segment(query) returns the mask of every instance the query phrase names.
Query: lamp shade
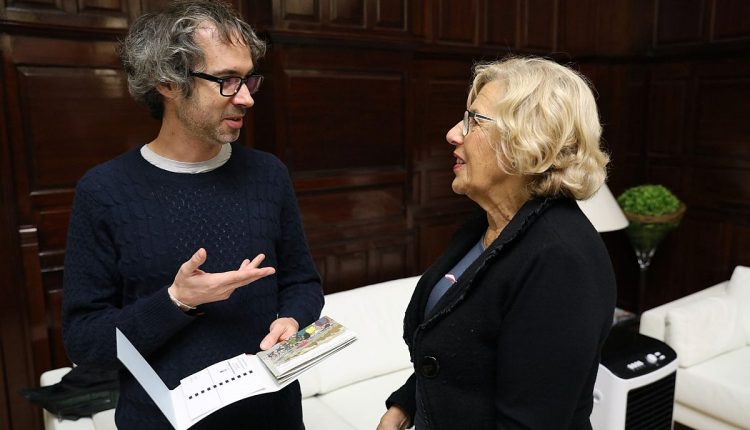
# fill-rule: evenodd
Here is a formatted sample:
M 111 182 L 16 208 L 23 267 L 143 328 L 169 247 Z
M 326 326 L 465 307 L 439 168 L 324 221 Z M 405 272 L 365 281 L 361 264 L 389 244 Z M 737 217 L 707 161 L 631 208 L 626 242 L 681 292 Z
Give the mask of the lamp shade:
M 626 228 L 629 223 L 616 200 L 606 184 L 603 184 L 597 192 L 590 199 L 577 201 L 578 205 L 598 232 L 605 232 L 618 230 Z

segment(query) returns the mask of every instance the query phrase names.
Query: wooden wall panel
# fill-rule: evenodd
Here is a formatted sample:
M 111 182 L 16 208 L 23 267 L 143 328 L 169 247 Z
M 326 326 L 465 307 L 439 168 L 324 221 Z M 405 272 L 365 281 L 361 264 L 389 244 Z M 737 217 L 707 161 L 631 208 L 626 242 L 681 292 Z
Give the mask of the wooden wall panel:
M 114 156 L 128 148 L 151 140 L 158 129 L 158 122 L 148 117 L 146 110 L 133 102 L 126 93 L 124 75 L 118 69 L 114 42 L 95 43 L 71 40 L 27 37 L 5 39 L 9 46 L 9 75 L 6 83 L 14 87 L 13 98 L 8 100 L 14 107 L 10 112 L 12 122 L 9 128 L 17 173 L 16 184 L 19 198 L 20 216 L 24 224 L 36 225 L 34 210 L 46 205 L 70 205 L 70 190 L 85 170 Z
M 0 428 L 41 430 L 40 409 L 31 405 L 17 394 L 21 388 L 31 386 L 35 383 L 32 365 L 33 358 L 29 333 L 25 292 L 20 269 L 22 260 L 18 232 L 16 193 L 14 185 L 14 166 L 9 144 L 7 103 L 7 94 L 5 85 L 0 85 L 0 173 L 0 245 L 0 294 L 3 298 L 0 303 Z M 7 56 L 7 40 L 0 34 L 0 82 L 6 82 Z
M 18 221 L 16 233 L 21 241 L 18 250 L 21 264 L 17 266 L 21 279 L 19 292 L 22 298 L 19 314 L 25 318 L 27 340 L 29 355 L 18 359 L 28 360 L 25 386 L 36 385 L 40 373 L 49 368 L 69 365 L 63 346 L 60 332 L 62 273 L 67 222 L 75 184 L 86 170 L 154 137 L 159 123 L 149 118 L 145 109 L 134 104 L 127 92 L 125 79 L 114 51 L 115 43 L 106 41 L 98 42 L 61 38 L 18 36 L 3 36 L 7 61 L 4 68 L 8 76 L 3 82 L 12 89 L 3 100 L 3 105 L 9 105 L 10 124 L 4 131 L 10 139 L 8 146 L 13 158 L 13 183 Z M 90 14 L 104 14 L 103 9 L 116 6 L 110 2 L 86 2 L 79 5 Z M 15 428 L 33 428 L 39 424 L 39 410 L 34 408 L 32 419 L 22 424 L 14 423 Z M 18 366 L 18 361 L 14 360 L 8 366 Z
M 518 2 L 515 0 L 484 0 L 484 11 L 482 22 L 483 34 L 482 43 L 489 45 L 495 45 L 511 47 L 515 47 L 518 41 L 519 23 Z
M 415 99 L 420 101 L 416 110 L 413 123 L 415 131 L 412 153 L 413 172 L 411 180 L 413 189 L 412 208 L 417 237 L 416 259 L 418 272 L 424 271 L 444 249 L 455 230 L 463 221 L 472 206 L 468 198 L 454 194 L 451 187 L 454 176 L 452 169 L 454 163 L 453 148 L 446 140 L 448 130 L 460 122 L 466 106 L 471 72 L 471 63 L 463 60 L 423 60 L 415 63 L 415 78 L 414 89 Z
M 691 83 L 688 79 L 665 72 L 663 77 L 661 73 L 652 81 L 649 105 L 649 120 L 650 140 L 649 151 L 653 153 L 674 154 L 681 154 L 684 149 L 684 143 L 687 136 L 685 132 L 688 118 L 689 101 Z
M 645 152 L 647 137 L 648 102 L 647 79 L 643 67 L 624 64 L 581 63 L 579 67 L 580 71 L 592 82 L 594 88 L 601 121 L 603 125 L 601 146 L 610 154 L 610 163 L 608 167 L 608 187 L 615 193 L 619 193 L 625 189 L 628 184 L 644 175 L 639 165 Z M 628 123 L 627 127 L 621 126 Z
M 115 157 L 130 148 L 148 142 L 143 138 L 153 136 L 158 123 L 149 117 L 146 109 L 137 106 L 128 95 L 126 79 L 122 71 L 111 69 L 37 66 L 33 67 L 19 67 L 18 71 L 22 110 L 22 126 L 26 142 L 24 146 L 30 150 L 30 183 L 32 191 L 71 186 L 91 167 L 101 162 Z M 123 133 L 123 123 L 127 124 L 128 133 Z
M 750 6 L 750 2 L 739 0 L 713 0 L 711 3 L 712 8 L 711 19 L 712 17 L 710 41 L 722 41 L 747 40 L 750 36 Z
M 406 276 L 414 263 L 409 253 L 414 239 L 407 226 L 407 161 L 404 122 L 407 117 L 406 108 L 408 73 L 406 58 L 398 52 L 298 46 L 292 45 L 278 48 L 267 67 L 278 91 L 275 100 L 259 99 L 259 105 L 274 110 L 275 115 L 266 120 L 276 127 L 272 135 L 267 128 L 259 128 L 256 137 L 259 147 L 274 150 L 291 169 L 309 243 L 327 292 L 341 291 L 359 285 L 386 280 L 386 276 Z M 274 142 L 271 148 L 265 147 L 270 135 Z
M 20 9 L 24 9 L 55 10 L 62 12 L 64 11 L 63 4 L 63 0 L 7 0 L 6 3 L 7 7 L 11 9 L 16 8 Z
M 628 147 L 624 148 L 624 155 L 631 157 L 639 157 L 646 153 L 646 146 L 647 140 L 644 135 L 647 133 L 650 104 L 650 100 L 648 91 L 647 72 L 642 67 L 638 71 L 630 74 L 626 83 L 627 99 L 626 105 L 627 115 L 625 124 L 629 127 L 619 127 L 628 129 L 626 137 Z
M 436 12 L 436 20 L 437 28 L 436 41 L 445 43 L 470 45 L 476 44 L 478 29 L 478 0 L 436 0 L 437 7 Z
M 289 104 L 287 140 L 284 144 L 290 168 L 295 171 L 302 171 L 368 167 L 404 164 L 402 124 L 403 114 L 403 88 L 402 76 L 395 74 L 376 74 L 337 72 L 330 72 L 311 69 L 305 70 L 288 70 L 286 72 L 286 84 L 289 94 L 294 94 L 295 102 Z M 324 113 L 324 117 L 311 115 L 312 111 Z
M 320 0 L 275 0 L 278 5 L 277 9 L 280 13 L 283 20 L 292 21 L 315 22 L 320 22 Z
M 330 22 L 335 25 L 351 26 L 364 28 L 366 26 L 365 15 L 366 6 L 365 5 L 365 0 L 330 0 Z
M 103 14 L 126 14 L 128 10 L 128 5 L 126 1 L 118 0 L 77 0 L 77 9 L 80 13 Z
M 62 298 L 63 300 L 62 288 L 49 291 L 46 296 L 46 306 L 49 318 L 48 325 L 50 352 L 50 361 L 52 368 L 62 367 L 70 365 L 70 361 L 67 356 L 63 343 L 61 322 L 62 316 Z M 58 270 L 53 273 L 56 277 L 55 284 L 62 286 L 62 270 Z M 48 284 L 48 273 L 43 273 L 43 283 Z
M 51 368 L 49 337 L 49 330 L 47 316 L 48 312 L 42 282 L 42 273 L 39 261 L 39 249 L 37 228 L 33 226 L 22 226 L 20 230 L 21 240 L 21 249 L 23 261 L 24 282 L 27 292 L 28 320 L 31 346 L 34 359 L 34 369 L 47 369 Z
M 4 231 L 6 226 L 11 232 L 11 239 L 2 241 L 4 249 L 8 249 L 8 255 L 3 255 L 2 262 L 4 278 L 9 291 L 2 291 L 7 297 L 1 313 L 9 317 L 2 319 L 1 335 L 3 354 L 7 354 L 3 371 L 8 378 L 2 389 L 9 394 L 7 406 L 11 412 L 8 416 L 11 422 L 10 426 L 20 428 L 38 428 L 37 408 L 31 408 L 29 404 L 17 396 L 18 389 L 36 384 L 35 367 L 44 366 L 48 367 L 49 359 L 49 351 L 44 333 L 46 333 L 45 310 L 40 280 L 41 276 L 35 244 L 31 244 L 19 234 L 19 197 L 23 197 L 17 187 L 24 184 L 24 180 L 17 175 L 24 170 L 14 161 L 14 151 L 10 144 L 12 140 L 12 130 L 16 123 L 17 106 L 8 103 L 9 96 L 15 94 L 15 88 L 11 86 L 6 92 L 6 84 L 13 82 L 11 54 L 13 50 L 7 37 L 0 35 L 0 40 L 4 51 L 2 76 L 3 88 L 0 93 L 3 104 L 2 137 L 3 148 L 0 158 L 3 162 L 3 215 L 7 215 L 9 224 L 3 223 Z M 8 117 L 8 125 L 3 124 Z M 22 427 L 18 427 L 20 423 L 24 423 Z M 26 278 L 27 273 L 31 276 Z
M 359 249 L 347 251 L 340 249 L 337 251 L 329 252 L 326 261 L 327 268 L 326 272 L 335 275 L 326 279 L 325 287 L 325 292 L 328 293 L 344 290 L 353 285 L 367 285 L 367 268 L 368 252 L 364 249 Z
M 740 210 L 750 213 L 750 169 L 746 168 L 731 169 L 725 166 L 711 168 L 707 167 L 697 167 L 692 170 L 687 178 L 686 190 L 694 202 L 708 208 L 721 208 L 725 210 Z
M 0 387 L 4 388 L 0 392 L 0 425 L 4 428 L 11 428 L 10 415 L 8 408 L 8 396 L 5 389 L 8 385 L 4 372 L 0 372 Z M 0 338 L 0 369 L 7 369 L 4 358 L 5 353 L 4 349 L 5 346 Z M 2 326 L 3 321 L 0 321 L 0 328 Z
M 67 230 L 70 213 L 70 207 L 67 205 L 62 207 L 52 207 L 39 210 L 37 216 L 39 231 L 39 245 L 41 249 L 48 250 L 63 250 L 65 247 L 65 243 L 67 236 Z
M 579 55 L 594 54 L 597 49 L 597 30 L 596 25 L 600 2 L 593 0 L 570 0 L 563 2 L 560 6 L 561 21 L 560 38 L 561 49 L 566 53 Z
M 646 292 L 641 302 L 644 309 L 651 308 L 707 287 L 728 278 L 731 273 L 726 273 L 727 260 L 725 251 L 727 244 L 729 224 L 705 211 L 690 207 L 691 215 L 683 220 L 679 228 L 666 236 L 660 244 L 652 261 L 652 265 L 647 274 Z M 686 261 L 701 261 L 701 264 L 686 264 Z
M 0 278 L 6 279 L 10 282 L 0 283 L 0 295 L 7 298 L 4 302 L 12 304 L 9 306 L 0 304 L 0 315 L 8 314 L 8 307 L 12 309 L 17 303 L 18 292 L 13 293 L 18 282 L 9 260 L 14 257 L 16 245 L 12 239 L 15 235 L 15 220 L 11 220 L 16 208 L 9 203 L 14 201 L 10 180 L 1 180 L 0 185 L 0 224 L 0 243 L 5 245 L 0 247 L 0 274 Z M 4 344 L 0 335 L 0 369 L 4 370 L 0 372 L 0 426 L 4 428 L 11 428 L 9 405 L 9 397 L 7 392 L 8 382 L 5 376 L 7 367 L 5 357 L 8 352 L 8 345 Z M 6 133 L 0 131 L 0 170 L 3 176 L 11 176 L 6 173 L 12 170 Z M 0 130 L 7 130 L 6 120 L 5 103 L 0 103 Z M 4 73 L 4 53 L 0 45 L 0 81 L 3 81 Z M 0 333 L 4 332 L 6 320 L 0 317 Z M 5 100 L 4 88 L 0 84 L 0 102 Z
M 168 5 L 171 0 L 140 0 L 141 6 L 143 13 L 152 12 L 160 10 Z M 243 7 L 249 7 L 245 1 L 241 0 L 224 0 L 232 4 L 236 8 L 241 11 L 243 10 Z M 253 1 L 253 4 L 261 4 L 265 5 L 267 0 L 261 1 Z M 258 7 L 264 7 L 263 5 Z
M 565 28 L 567 32 L 563 32 L 566 40 L 579 38 L 575 34 L 594 26 L 596 27 L 595 40 L 590 41 L 596 48 L 595 54 L 599 57 L 605 57 L 609 58 L 618 57 L 623 58 L 627 64 L 632 64 L 631 58 L 641 55 L 653 46 L 654 42 L 655 20 L 656 10 L 655 1 L 610 0 L 605 2 L 595 1 L 596 17 L 595 22 L 587 22 L 579 21 L 574 24 L 565 19 Z M 578 16 L 585 16 L 584 10 L 593 7 L 585 0 L 568 0 L 563 3 L 566 13 L 571 13 Z M 569 48 L 564 45 L 560 48 L 567 53 Z M 579 53 L 585 55 L 586 50 Z M 575 11 L 568 12 L 571 8 Z M 578 54 L 573 50 L 572 54 Z
M 410 275 L 411 271 L 406 263 L 411 260 L 409 255 L 412 251 L 407 237 L 377 237 L 365 242 L 352 242 L 318 247 L 313 253 L 318 269 L 325 281 L 323 285 L 326 294 L 342 291 L 390 279 L 396 279 Z
M 413 155 L 414 171 L 420 174 L 420 186 L 415 197 L 415 202 L 420 206 L 451 204 L 442 199 L 455 200 L 450 187 L 453 176 L 452 167 L 454 159 L 452 155 L 453 149 L 446 141 L 446 133 L 461 120 L 466 107 L 471 71 L 471 63 L 463 61 L 439 61 L 425 60 L 415 64 L 415 98 L 421 101 L 415 113 L 414 127 L 417 132 L 414 139 Z
M 408 4 L 406 0 L 378 0 L 370 3 L 374 6 L 375 11 L 374 16 L 374 27 L 380 29 L 388 29 L 404 31 L 408 30 L 408 10 L 407 8 Z
M 518 48 L 528 50 L 539 50 L 547 52 L 555 51 L 557 48 L 559 19 L 559 0 L 521 0 L 521 28 L 519 44 Z
M 671 300 L 675 293 L 672 286 L 680 286 L 683 292 L 678 297 L 697 291 L 729 278 L 734 267 L 728 268 L 729 247 L 731 240 L 730 234 L 733 228 L 732 222 L 723 217 L 718 217 L 709 211 L 693 208 L 693 213 L 686 219 L 681 231 L 675 232 L 673 240 L 682 242 L 675 250 L 664 249 L 668 252 L 673 251 L 677 258 L 668 266 L 673 273 L 684 273 L 684 278 L 677 282 L 665 284 L 671 286 L 660 300 L 652 301 L 656 305 Z M 685 261 L 701 262 L 701 264 L 684 264 Z
M 298 197 L 299 205 L 303 215 L 303 220 L 306 225 L 326 224 L 331 225 L 340 225 L 347 222 L 353 223 L 377 219 L 393 217 L 399 218 L 403 216 L 404 197 L 403 192 L 403 186 L 394 185 L 384 187 L 357 189 L 346 189 L 342 191 L 330 191 L 323 193 L 301 193 Z
M 422 32 L 421 20 L 412 15 L 422 10 L 417 0 L 273 0 L 273 16 L 272 31 L 292 32 L 313 32 L 316 36 L 323 35 L 336 38 L 347 37 L 353 34 L 381 37 L 411 38 Z M 263 8 L 252 3 L 249 10 L 256 11 Z
M 2 428 L 12 430 L 39 430 L 43 428 L 41 420 L 42 409 L 33 405 L 18 394 L 20 389 L 37 385 L 38 380 L 35 376 L 30 362 L 34 359 L 31 354 L 31 345 L 27 328 L 27 321 L 23 312 L 18 310 L 24 307 L 17 304 L 0 313 L 0 351 L 3 357 L 3 376 L 0 381 L 5 383 L 2 387 L 3 396 L 8 400 L 0 410 L 5 409 L 8 415 L 0 415 L 0 423 L 9 422 L 9 426 Z
M 732 243 L 731 248 L 731 252 L 729 260 L 729 267 L 734 267 L 737 265 L 743 265 L 747 266 L 750 259 L 750 249 L 747 245 L 750 241 L 750 222 L 747 218 L 743 221 L 739 221 L 732 230 L 729 235 Z
M 721 156 L 728 157 L 739 157 L 750 161 L 750 145 L 747 145 L 747 136 L 750 136 L 750 123 L 747 119 L 747 113 L 750 108 L 750 102 L 747 97 L 750 97 L 750 73 L 739 77 L 732 77 L 699 79 L 697 93 L 697 116 L 695 124 L 696 132 L 695 153 L 711 157 Z
M 418 230 L 418 254 L 417 267 L 420 274 L 436 261 L 445 250 L 446 246 L 450 239 L 464 222 L 467 212 L 452 213 L 448 213 L 433 217 L 426 217 L 420 220 Z
M 0 19 L 5 19 L 26 25 L 37 26 L 41 24 L 51 26 L 58 26 L 76 31 L 91 30 L 110 32 L 114 29 L 125 30 L 131 21 L 141 13 L 140 0 L 6 0 L 4 9 L 0 3 Z
M 43 11 L 51 11 L 64 12 L 63 0 L 6 0 L 5 7 L 12 10 L 15 9 L 23 10 L 24 9 L 32 11 L 34 10 Z
M 660 46 L 675 44 L 700 43 L 704 40 L 704 32 L 706 20 L 706 0 L 657 0 L 656 4 L 657 12 L 657 19 L 654 44 Z
M 321 275 L 326 293 L 346 290 L 357 286 L 405 276 L 411 273 L 412 259 L 412 239 L 407 230 L 405 207 L 405 171 L 392 168 L 388 173 L 377 175 L 357 174 L 321 175 L 298 175 L 295 185 L 307 235 L 316 264 Z
M 467 80 L 457 76 L 453 79 L 447 79 L 441 76 L 433 77 L 423 76 L 425 88 L 423 93 L 418 94 L 425 102 L 421 111 L 419 121 L 421 132 L 417 137 L 419 149 L 421 153 L 419 160 L 423 161 L 438 159 L 442 162 L 452 158 L 451 154 L 453 150 L 446 140 L 447 131 L 463 119 L 463 113 L 467 107 L 467 95 L 469 87 Z M 469 66 L 465 65 L 467 69 L 463 74 L 468 76 L 471 72 Z
M 693 172 L 686 172 L 685 166 L 674 159 L 667 159 L 657 159 L 650 162 L 647 169 L 648 183 L 656 183 L 664 185 L 683 200 L 690 198 L 686 193 L 686 189 L 690 187 L 682 185 L 688 181 Z M 693 205 L 691 199 L 689 204 Z

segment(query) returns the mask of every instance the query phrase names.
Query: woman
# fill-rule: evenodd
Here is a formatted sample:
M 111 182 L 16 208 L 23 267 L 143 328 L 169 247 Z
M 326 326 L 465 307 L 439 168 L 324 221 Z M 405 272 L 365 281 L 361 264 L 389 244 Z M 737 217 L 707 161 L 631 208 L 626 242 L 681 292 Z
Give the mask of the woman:
M 605 180 L 608 158 L 599 148 L 601 130 L 594 98 L 585 80 L 574 71 L 547 60 L 536 58 L 515 58 L 477 66 L 463 119 L 446 133 L 455 159 L 452 189 L 476 202 L 482 209 L 459 230 L 442 256 L 423 275 L 406 310 L 404 338 L 409 347 L 415 373 L 385 401 L 389 409 L 382 418 L 378 430 L 402 429 L 415 423 L 418 429 L 588 429 L 600 349 L 611 325 L 616 289 L 609 256 L 598 234 L 574 201 L 590 197 Z

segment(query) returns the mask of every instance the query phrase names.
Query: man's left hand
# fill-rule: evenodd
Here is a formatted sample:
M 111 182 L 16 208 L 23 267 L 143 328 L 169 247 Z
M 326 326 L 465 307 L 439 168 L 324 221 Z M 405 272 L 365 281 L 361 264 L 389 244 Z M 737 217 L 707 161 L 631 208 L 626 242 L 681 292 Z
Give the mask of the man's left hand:
M 286 317 L 284 318 L 280 318 L 272 322 L 269 329 L 269 334 L 264 338 L 260 344 L 261 350 L 266 350 L 270 348 L 280 341 L 285 341 L 299 330 L 299 323 L 293 318 Z

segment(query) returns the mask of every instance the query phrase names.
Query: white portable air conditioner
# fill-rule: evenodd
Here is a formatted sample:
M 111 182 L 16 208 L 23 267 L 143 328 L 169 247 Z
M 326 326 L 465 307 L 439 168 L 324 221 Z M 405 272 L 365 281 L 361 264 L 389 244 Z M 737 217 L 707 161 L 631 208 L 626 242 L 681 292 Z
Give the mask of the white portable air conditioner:
M 594 402 L 591 418 L 592 430 L 671 430 L 673 426 L 674 391 L 678 364 L 676 353 L 666 344 L 658 340 L 642 335 L 631 330 L 614 327 L 604 345 L 594 390 Z

